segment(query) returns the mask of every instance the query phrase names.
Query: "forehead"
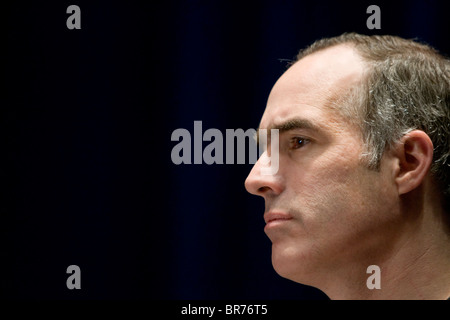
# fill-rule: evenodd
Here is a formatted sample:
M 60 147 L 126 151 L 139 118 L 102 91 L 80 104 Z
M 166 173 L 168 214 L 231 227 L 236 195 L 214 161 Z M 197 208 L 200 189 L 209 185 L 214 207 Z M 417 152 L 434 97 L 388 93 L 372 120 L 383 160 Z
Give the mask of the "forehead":
M 266 109 L 260 124 L 260 128 L 267 128 L 295 117 L 307 118 L 319 122 L 329 123 L 331 121 L 343 121 L 331 107 L 331 101 L 336 100 L 348 90 L 358 84 L 363 75 L 364 65 L 362 60 L 352 47 L 340 45 L 314 53 L 303 58 L 288 69 L 278 80 L 270 93 Z

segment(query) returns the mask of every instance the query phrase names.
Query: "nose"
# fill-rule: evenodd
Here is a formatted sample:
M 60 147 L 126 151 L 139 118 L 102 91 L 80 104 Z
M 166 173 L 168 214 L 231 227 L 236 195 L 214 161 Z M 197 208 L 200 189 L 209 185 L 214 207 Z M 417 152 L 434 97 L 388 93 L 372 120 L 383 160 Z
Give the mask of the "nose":
M 283 186 L 281 177 L 280 172 L 281 170 L 274 174 L 263 174 L 262 170 L 265 165 L 263 159 L 268 156 L 265 151 L 254 165 L 248 176 L 245 181 L 245 187 L 248 192 L 252 194 L 260 196 L 265 197 L 269 195 L 276 195 L 280 194 L 283 190 Z

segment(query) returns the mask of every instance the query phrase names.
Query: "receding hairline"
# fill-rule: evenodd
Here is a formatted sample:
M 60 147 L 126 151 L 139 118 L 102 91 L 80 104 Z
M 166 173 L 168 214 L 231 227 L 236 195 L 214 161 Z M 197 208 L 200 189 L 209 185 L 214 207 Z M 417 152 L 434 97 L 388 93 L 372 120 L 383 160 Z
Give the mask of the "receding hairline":
M 439 59 L 449 59 L 438 50 L 427 43 L 415 38 L 408 39 L 393 35 L 364 35 L 353 32 L 349 33 L 344 33 L 338 36 L 332 37 L 327 37 L 320 39 L 300 50 L 292 64 L 311 54 L 336 46 L 342 45 L 346 45 L 354 48 L 361 58 L 367 62 L 384 61 L 387 57 L 399 56 L 404 57 L 405 53 L 414 55 L 421 54 L 432 56 Z
M 349 106 L 350 102 L 361 97 L 361 90 L 365 90 L 368 79 L 372 69 L 368 60 L 364 56 L 355 43 L 350 40 L 345 40 L 347 41 L 334 43 L 328 46 L 320 46 L 319 48 L 312 50 L 308 47 L 301 51 L 297 56 L 297 60 L 289 66 L 289 68 L 307 57 L 322 53 L 329 50 L 339 47 L 348 48 L 354 53 L 355 57 L 359 57 L 362 70 L 361 74 L 355 83 L 340 88 L 340 90 L 332 90 L 330 94 L 325 97 L 325 102 L 324 106 L 329 110 L 333 111 L 339 116 L 343 116 L 345 120 L 349 121 L 353 124 L 359 125 L 359 117 L 360 111 L 356 105 Z

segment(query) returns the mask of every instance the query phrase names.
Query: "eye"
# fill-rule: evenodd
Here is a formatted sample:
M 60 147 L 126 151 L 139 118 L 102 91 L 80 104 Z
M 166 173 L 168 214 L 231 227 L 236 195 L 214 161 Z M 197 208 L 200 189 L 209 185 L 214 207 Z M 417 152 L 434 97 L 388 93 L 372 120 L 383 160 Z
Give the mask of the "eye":
M 293 137 L 292 139 L 291 137 L 290 148 L 293 149 L 298 149 L 302 147 L 310 142 L 308 139 L 301 137 Z

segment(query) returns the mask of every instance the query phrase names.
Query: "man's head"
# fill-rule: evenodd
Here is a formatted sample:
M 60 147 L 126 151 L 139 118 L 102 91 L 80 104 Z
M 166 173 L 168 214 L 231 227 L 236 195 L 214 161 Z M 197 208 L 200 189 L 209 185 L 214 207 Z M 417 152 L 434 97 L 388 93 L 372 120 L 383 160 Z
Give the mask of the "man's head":
M 246 181 L 246 187 L 249 192 L 264 197 L 266 204 L 265 219 L 267 223 L 265 230 L 273 244 L 272 259 L 274 267 L 279 274 L 295 281 L 325 288 L 340 271 L 354 267 L 356 272 L 365 272 L 357 262 L 380 263 L 391 255 L 394 248 L 423 215 L 425 210 L 444 215 L 444 204 L 448 202 L 450 186 L 449 164 L 450 142 L 450 63 L 427 46 L 392 36 L 365 36 L 354 34 L 345 34 L 335 38 L 321 40 L 299 53 L 298 60 L 282 75 L 273 88 L 259 127 L 264 129 L 279 128 L 279 171 L 271 176 L 260 174 L 261 163 L 257 162 Z

